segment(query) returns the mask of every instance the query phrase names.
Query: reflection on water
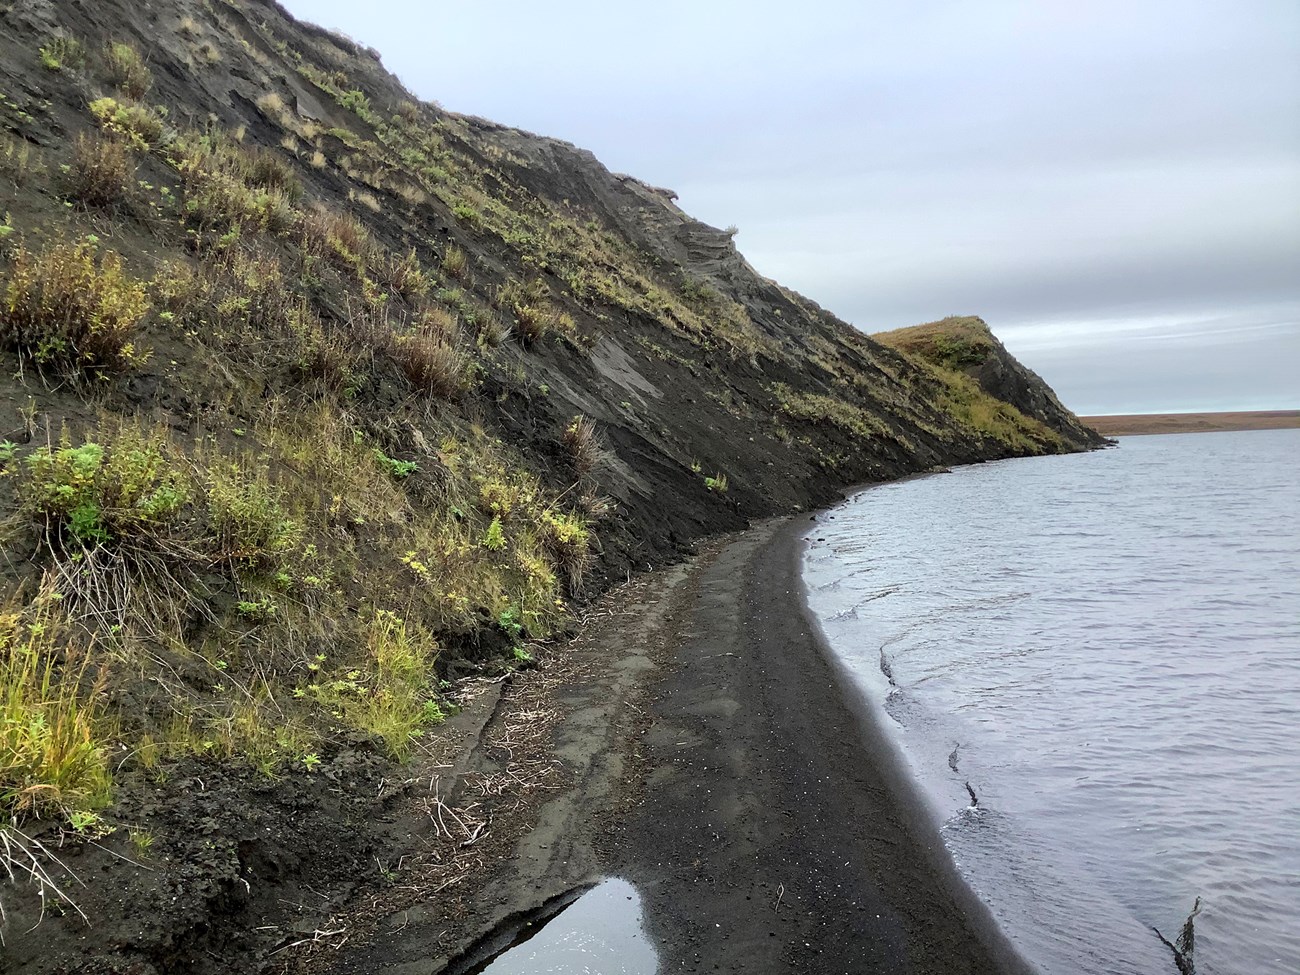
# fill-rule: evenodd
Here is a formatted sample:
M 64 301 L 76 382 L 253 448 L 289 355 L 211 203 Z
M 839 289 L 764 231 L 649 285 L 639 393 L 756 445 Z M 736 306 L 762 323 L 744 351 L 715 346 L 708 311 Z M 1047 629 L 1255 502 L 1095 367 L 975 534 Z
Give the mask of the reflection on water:
M 943 836 L 960 867 L 1022 950 L 1052 975 L 1174 974 L 1172 954 L 1151 928 L 1174 940 L 1197 897 L 1196 970 L 1202 975 L 1293 975 L 1300 967 L 1300 559 L 1300 430 L 1124 439 L 1119 450 L 982 465 L 865 491 L 817 523 L 803 566 L 811 606 L 837 655 L 888 718 L 888 727 L 944 819 Z
M 558 911 L 524 924 L 509 947 L 470 971 L 484 975 L 655 975 L 658 969 L 657 954 L 645 935 L 642 901 L 634 886 L 621 879 L 611 878 L 594 886 Z

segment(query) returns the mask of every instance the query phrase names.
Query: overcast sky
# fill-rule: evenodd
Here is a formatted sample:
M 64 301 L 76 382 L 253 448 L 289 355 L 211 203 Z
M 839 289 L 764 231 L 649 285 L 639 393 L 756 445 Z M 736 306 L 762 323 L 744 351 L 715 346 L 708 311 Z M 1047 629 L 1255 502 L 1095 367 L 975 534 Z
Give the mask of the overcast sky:
M 856 2 L 523 2 L 434 3 L 397 0 L 285 0 L 290 11 L 380 49 L 386 65 L 423 99 L 589 147 L 608 167 L 678 191 L 682 209 L 716 226 L 739 225 L 738 246 L 759 271 L 797 289 L 868 332 L 959 314 L 978 314 L 1079 413 L 1300 408 L 1300 3 L 1295 0 Z

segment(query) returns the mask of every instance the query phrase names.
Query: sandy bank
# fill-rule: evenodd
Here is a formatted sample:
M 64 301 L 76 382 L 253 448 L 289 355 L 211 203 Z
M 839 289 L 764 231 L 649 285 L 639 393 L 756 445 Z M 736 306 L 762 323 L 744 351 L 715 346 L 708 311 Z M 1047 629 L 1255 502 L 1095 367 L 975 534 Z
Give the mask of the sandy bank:
M 437 786 L 446 825 L 455 809 L 471 829 L 450 828 L 463 843 L 480 822 L 484 833 L 467 846 L 445 845 L 436 863 L 420 850 L 438 845 L 424 824 L 410 842 L 412 862 L 392 887 L 368 892 L 321 930 L 348 930 L 347 943 L 300 946 L 282 970 L 387 973 L 458 971 L 493 947 L 481 937 L 502 922 L 580 884 L 607 874 L 624 875 L 642 888 L 651 934 L 661 947 L 662 971 L 973 973 L 1018 972 L 950 876 L 930 826 L 904 791 L 824 655 L 804 613 L 797 563 L 800 521 L 771 522 L 716 543 L 690 563 L 631 584 L 596 606 L 579 640 L 506 689 Z M 490 795 L 504 768 L 526 779 L 546 769 L 540 784 Z M 457 874 L 444 866 L 459 857 L 474 869 Z

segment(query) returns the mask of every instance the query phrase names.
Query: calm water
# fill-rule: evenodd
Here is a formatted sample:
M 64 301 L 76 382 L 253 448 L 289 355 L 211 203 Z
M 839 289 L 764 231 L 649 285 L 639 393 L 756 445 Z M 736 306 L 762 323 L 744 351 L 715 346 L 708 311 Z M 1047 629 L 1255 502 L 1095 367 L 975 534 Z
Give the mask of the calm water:
M 1176 969 L 1151 927 L 1173 940 L 1199 895 L 1195 959 L 1199 975 L 1295 975 L 1300 966 L 1300 430 L 1125 438 L 1118 449 L 1083 455 L 1002 462 L 870 489 L 818 521 L 804 560 L 810 603 L 836 653 L 886 716 L 885 723 L 936 806 L 946 841 L 966 875 L 1025 954 L 1050 973 L 1173 973 Z M 967 781 L 980 800 L 972 809 Z
M 609 878 L 588 890 L 557 914 L 539 925 L 526 927 L 514 945 L 487 963 L 472 970 L 483 975 L 655 975 L 658 969 L 657 953 L 644 931 L 644 917 L 640 894 L 632 884 L 618 878 Z

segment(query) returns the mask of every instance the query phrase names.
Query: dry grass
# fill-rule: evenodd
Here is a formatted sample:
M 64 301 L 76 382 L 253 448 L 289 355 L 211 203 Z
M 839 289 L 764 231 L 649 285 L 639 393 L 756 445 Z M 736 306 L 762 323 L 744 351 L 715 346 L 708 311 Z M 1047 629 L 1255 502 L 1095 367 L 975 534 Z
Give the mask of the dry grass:
M 91 207 L 110 207 L 123 201 L 131 190 L 136 170 L 136 165 L 131 153 L 123 143 L 117 139 L 88 136 L 82 132 L 78 137 L 74 147 L 72 159 L 66 175 L 69 196 L 76 200 Z
M 459 247 L 453 244 L 448 246 L 444 254 L 442 265 L 444 271 L 450 278 L 460 281 L 464 281 L 468 274 L 468 259 L 466 253 Z
M 575 472 L 580 476 L 588 475 L 597 468 L 603 455 L 602 444 L 594 423 L 582 414 L 575 416 L 564 432 L 563 441 L 572 461 Z
M 453 399 L 461 395 L 468 386 L 467 359 L 456 346 L 435 335 L 418 333 L 399 337 L 395 340 L 392 353 L 407 380 L 417 392 L 445 399 Z

